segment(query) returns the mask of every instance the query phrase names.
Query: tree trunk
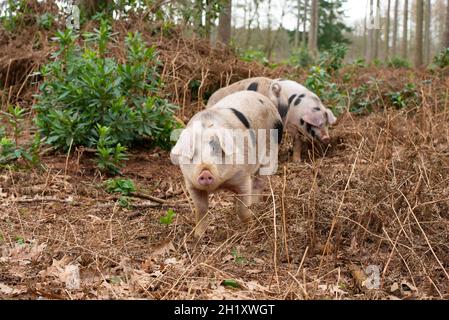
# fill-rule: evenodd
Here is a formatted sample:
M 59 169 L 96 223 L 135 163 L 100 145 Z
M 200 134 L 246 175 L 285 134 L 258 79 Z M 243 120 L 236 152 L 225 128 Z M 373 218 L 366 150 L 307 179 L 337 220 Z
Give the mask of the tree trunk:
M 212 27 L 213 22 L 212 21 L 212 0 L 206 0 L 205 17 L 205 38 L 209 40 L 210 38 Z
M 446 28 L 445 35 L 444 46 L 447 48 L 449 48 L 449 0 L 447 0 L 446 11 Z
M 379 44 L 380 30 L 379 28 L 375 28 L 374 31 L 374 59 L 378 59 L 379 53 Z M 377 11 L 380 7 L 380 0 L 377 0 L 376 6 L 376 13 L 374 14 L 380 14 Z
M 393 55 L 394 57 L 397 53 L 397 43 L 398 25 L 398 14 L 399 0 L 395 0 L 394 12 L 393 31 L 393 45 L 392 47 Z
M 303 28 L 302 39 L 302 43 L 303 47 L 306 47 L 307 45 L 306 40 L 307 42 L 306 37 L 307 19 L 308 7 L 308 0 L 304 0 L 303 20 Z
M 227 45 L 231 44 L 230 43 L 231 35 L 231 29 L 232 7 L 232 0 L 227 0 L 223 9 L 220 13 L 219 17 L 218 36 L 218 41 L 219 41 Z
M 373 29 L 372 20 L 374 16 L 374 0 L 370 0 L 369 5 L 369 15 L 367 19 L 368 20 L 369 18 L 369 24 L 367 41 L 366 52 L 366 61 L 371 64 L 373 57 L 373 52 L 374 36 Z
M 390 28 L 390 23 L 391 19 L 390 18 L 391 0 L 388 0 L 386 16 L 386 21 L 385 40 L 385 60 L 388 60 L 389 56 L 389 52 Z
M 203 26 L 204 28 L 203 21 L 203 1 L 201 0 L 195 0 L 194 7 L 195 16 L 194 14 L 195 23 L 197 31 L 198 32 L 199 32 L 201 36 L 203 32 Z
M 409 11 L 408 0 L 405 0 L 404 5 L 404 14 L 403 29 L 402 48 L 402 54 L 401 54 L 403 59 L 407 59 L 408 43 L 408 19 Z
M 318 49 L 318 30 L 319 20 L 318 22 L 319 17 L 318 13 L 319 9 L 319 5 L 318 0 L 312 0 L 311 15 L 311 23 L 309 33 L 309 39 L 308 44 L 309 50 L 312 55 L 312 56 L 316 57 Z
M 429 64 L 431 60 L 431 0 L 427 0 L 426 3 L 425 13 L 425 17 L 424 21 L 425 21 L 424 36 L 425 42 L 424 40 L 425 50 L 425 58 L 424 60 L 426 64 Z
M 419 67 L 423 65 L 423 30 L 424 4 L 424 0 L 416 0 L 416 44 L 415 63 L 415 67 Z
M 299 40 L 299 32 L 300 24 L 301 12 L 300 8 L 301 4 L 301 0 L 297 0 L 297 8 L 296 25 L 294 41 L 294 47 L 295 49 L 298 48 Z

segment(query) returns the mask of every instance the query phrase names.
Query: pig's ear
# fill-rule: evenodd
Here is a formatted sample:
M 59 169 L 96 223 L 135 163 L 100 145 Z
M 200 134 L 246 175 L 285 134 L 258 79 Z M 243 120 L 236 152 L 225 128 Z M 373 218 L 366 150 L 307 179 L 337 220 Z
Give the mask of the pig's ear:
M 235 153 L 234 148 L 234 141 L 231 129 L 223 129 L 225 130 L 220 130 L 218 134 L 218 138 L 220 143 L 220 145 L 225 154 L 229 156 Z
M 188 159 L 192 159 L 194 154 L 194 141 L 192 132 L 189 130 L 183 130 L 176 144 L 171 151 L 171 159 L 174 164 L 179 164 L 179 161 L 180 157 L 184 156 L 188 158 Z
M 281 87 L 279 83 L 274 83 L 273 85 L 272 83 L 271 89 L 274 95 L 278 98 L 280 97 L 281 89 Z
M 328 119 L 329 124 L 332 125 L 336 123 L 337 119 L 334 115 L 332 111 L 331 110 L 326 108 L 326 112 Z
M 324 123 L 324 118 L 322 113 L 320 112 L 310 112 L 306 114 L 305 114 L 302 119 L 306 122 L 316 127 L 321 127 Z

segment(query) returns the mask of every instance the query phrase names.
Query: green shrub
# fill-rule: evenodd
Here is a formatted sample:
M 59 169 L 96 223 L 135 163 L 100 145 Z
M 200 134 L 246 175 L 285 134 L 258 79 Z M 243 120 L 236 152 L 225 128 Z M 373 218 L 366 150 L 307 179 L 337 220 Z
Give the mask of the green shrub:
M 328 107 L 338 116 L 341 112 L 344 107 L 345 101 L 345 97 L 340 91 L 336 83 L 332 82 L 332 79 L 329 73 L 323 68 L 319 66 L 313 66 L 310 70 L 304 84 L 306 87 L 320 97 L 324 104 Z
M 313 57 L 310 54 L 307 48 L 302 47 L 292 52 L 290 57 L 288 63 L 293 66 L 302 67 L 302 68 L 309 67 L 314 63 Z
M 66 151 L 73 146 L 83 145 L 89 147 L 98 147 L 100 158 L 111 160 L 113 165 L 104 165 L 101 169 L 116 171 L 117 161 L 125 159 L 121 156 L 125 150 L 122 146 L 128 147 L 139 141 L 148 140 L 154 145 L 166 148 L 170 148 L 170 132 L 178 126 L 173 116 L 176 107 L 158 96 L 162 84 L 158 70 L 161 64 L 154 46 L 149 48 L 144 43 L 139 33 L 129 33 L 126 39 L 126 59 L 122 64 L 110 54 L 108 49 L 113 38 L 111 27 L 103 19 L 98 30 L 84 35 L 84 48 L 77 43 L 77 37 L 72 30 L 59 31 L 55 38 L 58 44 L 57 50 L 53 55 L 54 60 L 42 68 L 41 72 L 44 78 L 34 109 L 38 112 L 35 121 L 40 131 L 46 138 L 46 142 Z M 100 159 L 99 164 L 104 162 Z
M 263 51 L 255 49 L 247 49 L 240 54 L 240 58 L 244 61 L 248 62 L 252 62 L 255 61 L 260 63 L 263 65 L 267 66 L 269 65 L 269 61 Z
M 37 17 L 37 22 L 40 28 L 48 30 L 50 30 L 53 25 L 55 18 L 51 13 L 47 12 Z
M 397 56 L 393 57 L 388 61 L 388 67 L 397 68 L 410 68 L 411 66 L 410 62 L 407 60 Z
M 34 140 L 30 141 L 23 141 L 23 126 L 25 110 L 17 106 L 15 107 L 9 107 L 7 112 L 2 112 L 2 116 L 0 118 L 0 123 L 6 121 L 8 123 L 8 127 L 0 127 L 0 165 L 5 165 L 20 160 L 24 160 L 28 166 L 36 166 L 40 163 L 40 158 L 39 154 L 41 143 L 40 135 L 38 134 L 34 135 Z
M 5 5 L 4 6 L 2 11 L 0 6 L 0 21 L 3 26 L 7 30 L 11 32 L 17 29 L 23 22 L 25 13 L 28 11 L 27 2 L 26 0 L 5 0 L 7 1 L 1 5 Z
M 124 196 L 126 196 L 133 192 L 136 192 L 136 188 L 133 181 L 129 179 L 122 179 L 118 178 L 120 179 L 109 179 L 104 182 L 104 184 L 105 188 L 108 193 L 119 193 Z
M 434 64 L 441 68 L 449 67 L 449 48 L 446 48 L 439 52 L 434 58 Z
M 389 98 L 390 102 L 395 108 L 400 109 L 404 108 L 410 105 L 414 106 L 418 104 L 418 95 L 415 84 L 411 83 L 409 83 L 405 85 L 405 86 L 402 90 L 388 93 L 387 96 Z
M 318 61 L 318 65 L 323 68 L 329 73 L 332 74 L 336 72 L 343 66 L 343 62 L 348 51 L 348 47 L 343 44 L 334 44 L 330 50 L 321 52 Z

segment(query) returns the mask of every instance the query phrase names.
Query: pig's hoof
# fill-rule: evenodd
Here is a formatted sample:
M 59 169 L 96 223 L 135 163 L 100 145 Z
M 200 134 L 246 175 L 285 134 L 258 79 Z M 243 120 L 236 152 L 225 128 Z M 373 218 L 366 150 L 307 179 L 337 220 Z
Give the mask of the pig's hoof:
M 195 228 L 194 233 L 194 237 L 195 239 L 199 239 L 204 236 L 205 232 L 206 232 L 206 228 L 197 228 L 199 227 Z

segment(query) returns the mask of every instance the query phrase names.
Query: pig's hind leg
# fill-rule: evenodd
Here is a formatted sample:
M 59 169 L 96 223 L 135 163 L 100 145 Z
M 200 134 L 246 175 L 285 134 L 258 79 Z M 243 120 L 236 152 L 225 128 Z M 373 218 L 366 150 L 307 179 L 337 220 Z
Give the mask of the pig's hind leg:
M 262 177 L 256 176 L 255 175 L 252 179 L 252 203 L 258 203 L 264 201 L 263 193 L 265 186 L 265 182 Z

